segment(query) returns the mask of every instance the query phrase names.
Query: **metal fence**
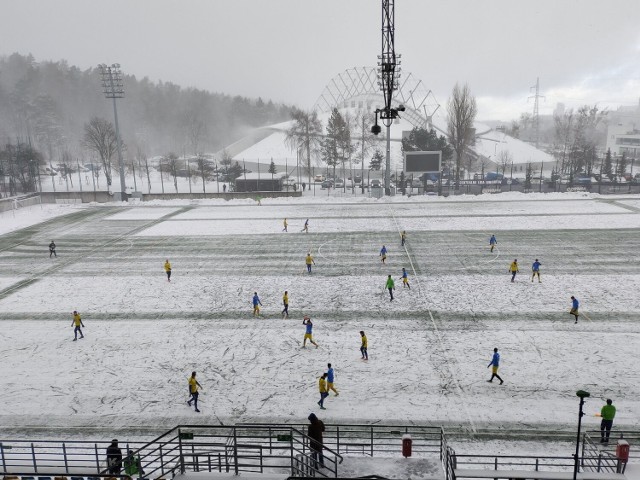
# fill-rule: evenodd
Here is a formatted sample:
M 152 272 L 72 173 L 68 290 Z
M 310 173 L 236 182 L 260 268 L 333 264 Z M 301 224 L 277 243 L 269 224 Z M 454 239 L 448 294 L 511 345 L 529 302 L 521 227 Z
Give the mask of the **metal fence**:
M 321 460 L 311 447 L 311 440 L 302 431 L 290 426 L 264 428 L 257 426 L 246 427 L 242 426 L 179 426 L 147 443 L 121 443 L 124 460 L 131 449 L 131 457 L 138 461 L 146 478 L 160 478 L 190 471 L 198 471 L 278 473 L 311 477 L 338 477 L 338 466 L 344 458 L 329 446 L 324 446 Z M 110 476 L 106 462 L 106 449 L 111 442 L 67 441 L 0 441 L 0 458 L 3 475 L 35 475 L 42 476 L 73 475 L 80 477 Z
M 369 425 L 347 424 L 325 424 L 324 445 L 341 454 L 359 454 L 369 456 L 387 456 L 401 453 L 403 436 L 407 434 L 412 437 L 412 451 L 414 456 L 424 456 L 428 454 L 441 454 L 444 432 L 442 427 L 395 425 Z M 242 425 L 247 427 L 254 426 L 269 429 L 282 427 L 274 424 L 251 423 Z M 307 425 L 295 424 L 295 428 L 301 431 L 306 431 Z

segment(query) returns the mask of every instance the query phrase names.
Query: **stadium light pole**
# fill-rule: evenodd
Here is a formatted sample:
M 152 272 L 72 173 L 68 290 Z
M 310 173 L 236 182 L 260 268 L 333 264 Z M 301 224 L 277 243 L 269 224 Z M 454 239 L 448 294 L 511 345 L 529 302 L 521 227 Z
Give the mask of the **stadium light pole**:
M 113 99 L 113 105 L 115 124 L 117 148 L 119 172 L 121 188 L 119 201 L 127 201 L 123 159 L 122 156 L 121 140 L 120 136 L 116 102 L 117 98 L 124 98 L 124 92 L 122 76 L 120 65 L 115 63 L 110 66 L 103 64 L 99 65 L 102 81 L 102 86 L 105 97 Z
M 398 82 L 400 71 L 400 55 L 395 53 L 395 0 L 382 0 L 382 53 L 378 57 L 378 72 L 379 78 L 378 83 L 383 93 L 385 103 L 384 107 L 375 110 L 375 122 L 370 131 L 376 136 L 381 132 L 381 128 L 378 124 L 378 117 L 387 128 L 385 171 L 385 195 L 390 195 L 390 128 L 394 119 L 399 118 L 399 112 L 405 111 L 405 107 L 401 104 L 396 108 L 392 108 L 392 101 L 393 93 L 398 87 Z
M 577 390 L 576 395 L 580 398 L 579 409 L 578 424 L 576 446 L 576 450 L 574 456 L 574 463 L 573 480 L 577 480 L 577 475 L 579 468 L 579 450 L 580 442 L 581 424 L 582 416 L 584 416 L 583 407 L 585 402 L 585 398 L 590 397 L 590 393 L 586 391 L 582 390 Z

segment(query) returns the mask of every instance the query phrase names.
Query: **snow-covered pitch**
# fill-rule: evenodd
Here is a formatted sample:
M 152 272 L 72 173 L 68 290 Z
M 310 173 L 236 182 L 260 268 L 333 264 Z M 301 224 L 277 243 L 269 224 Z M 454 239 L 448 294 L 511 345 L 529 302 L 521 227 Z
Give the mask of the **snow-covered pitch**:
M 640 323 L 640 200 L 636 197 L 518 195 L 445 200 L 426 197 L 389 201 L 314 198 L 231 202 L 172 202 L 153 205 L 66 207 L 66 216 L 53 209 L 50 221 L 12 232 L 12 213 L 0 217 L 0 261 L 0 427 L 18 426 L 115 428 L 151 426 L 160 429 L 180 423 L 304 421 L 319 399 L 317 379 L 332 362 L 339 396 L 326 399 L 325 422 L 407 422 L 503 428 L 575 426 L 578 388 L 588 390 L 586 428 L 598 427 L 597 413 L 607 397 L 619 408 L 614 427 L 638 427 L 640 420 Z M 203 387 L 199 415 L 187 406 L 187 378 L 194 369 Z M 506 383 L 487 383 L 494 346 L 503 356 L 499 372 Z M 304 315 L 312 317 L 318 347 L 302 348 Z M 72 310 L 82 313 L 85 338 L 73 343 Z M 367 332 L 370 361 L 361 360 L 359 330 Z M 252 294 L 257 291 L 263 304 L 261 318 L 252 317 Z M 581 301 L 578 325 L 569 314 L 571 294 Z M 531 263 L 537 258 L 542 263 L 540 283 L 531 281 Z M 510 283 L 509 265 L 517 257 L 521 269 L 515 283 Z M 392 303 L 384 286 L 388 273 L 397 282 Z M 290 297 L 289 319 L 280 316 L 284 290 Z M 316 263 L 310 276 L 306 273 L 305 256 L 310 250 Z M 403 288 L 400 278 L 402 266 L 408 270 L 411 290 Z M 174 270 L 169 284 L 162 268 L 168 258 Z M 49 258 L 47 244 L 56 241 L 58 258 Z M 494 232 L 498 246 L 492 254 L 487 243 Z M 383 244 L 388 250 L 386 265 L 378 257 Z M 400 247 L 401 230 L 407 230 L 406 248 Z M 308 217 L 311 233 L 299 232 Z M 281 233 L 284 217 L 289 221 L 289 233 Z

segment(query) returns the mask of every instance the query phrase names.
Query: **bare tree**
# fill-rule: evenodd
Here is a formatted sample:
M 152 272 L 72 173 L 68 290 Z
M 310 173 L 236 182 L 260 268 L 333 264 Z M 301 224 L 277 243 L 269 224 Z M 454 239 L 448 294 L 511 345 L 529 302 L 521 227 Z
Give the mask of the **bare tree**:
M 448 132 L 449 141 L 453 148 L 456 155 L 456 174 L 455 176 L 456 188 L 459 184 L 461 163 L 466 149 L 472 143 L 474 134 L 473 123 L 477 113 L 477 109 L 475 97 L 471 93 L 467 83 L 462 88 L 456 83 L 452 91 L 452 95 L 447 104 L 448 120 Z
M 177 194 L 178 190 L 177 179 L 179 167 L 179 158 L 175 153 L 171 152 L 162 157 L 160 161 L 160 168 L 163 172 L 167 172 L 171 174 L 173 178 L 174 186 Z
M 512 161 L 512 156 L 510 152 L 506 150 L 502 150 L 498 155 L 498 159 L 497 157 L 499 167 L 502 171 L 503 177 L 505 176 L 506 172 L 506 168 L 512 164 L 513 160 Z
M 96 152 L 100 158 L 106 177 L 108 188 L 112 183 L 112 158 L 117 149 L 117 140 L 115 131 L 112 124 L 106 120 L 94 116 L 89 123 L 85 124 L 84 129 L 83 146 L 92 151 Z
M 574 132 L 574 123 L 575 117 L 572 109 L 568 109 L 562 115 L 554 116 L 555 131 L 554 154 L 556 159 L 556 171 L 564 174 L 567 164 L 568 166 L 568 155 L 574 140 L 573 134 Z M 560 169 L 557 165 L 560 162 Z
M 138 145 L 137 150 L 136 156 L 138 160 L 140 166 L 143 166 L 146 174 L 148 185 L 148 193 L 151 194 L 150 170 L 149 165 L 148 158 L 142 146 Z M 140 173 L 141 181 L 142 179 L 142 170 Z
M 198 154 L 197 159 L 197 166 L 202 180 L 203 186 L 203 193 L 206 193 L 206 181 L 212 178 L 215 168 L 211 160 L 207 159 L 204 154 Z
M 301 152 L 304 155 L 303 160 L 307 169 L 309 185 L 311 183 L 311 158 L 320 150 L 323 131 L 321 122 L 319 119 L 316 111 L 308 112 L 294 108 L 291 113 L 293 123 L 287 132 L 285 141 L 292 150 Z

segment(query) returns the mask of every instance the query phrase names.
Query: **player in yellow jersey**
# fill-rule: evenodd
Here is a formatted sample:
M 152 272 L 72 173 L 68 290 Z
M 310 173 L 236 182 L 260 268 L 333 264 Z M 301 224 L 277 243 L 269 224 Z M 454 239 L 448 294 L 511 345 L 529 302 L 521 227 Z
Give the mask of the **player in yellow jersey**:
M 312 256 L 310 252 L 308 252 L 305 261 L 308 273 L 311 274 L 312 270 L 311 264 L 315 265 L 315 263 Z
M 73 318 L 72 325 L 70 326 L 75 326 L 74 331 L 74 335 L 75 337 L 73 341 L 77 340 L 78 333 L 80 333 L 80 339 L 84 338 L 83 331 L 82 333 L 81 327 L 84 327 L 80 314 L 76 311 L 74 311 L 73 314 Z
M 283 305 L 284 307 L 281 313 L 282 313 L 283 318 L 288 318 L 289 315 L 288 310 L 289 304 L 289 300 L 288 291 L 285 291 L 283 297 Z
M 361 339 L 361 345 L 360 350 L 362 355 L 362 359 L 367 360 L 368 360 L 368 354 L 367 350 L 368 346 L 368 341 L 364 331 L 360 331 Z
M 509 268 L 509 272 L 512 275 L 511 280 L 512 284 L 515 280 L 516 275 L 519 271 L 519 267 L 517 261 L 517 259 L 514 259 Z
M 326 409 L 323 405 L 325 398 L 329 396 L 329 394 L 327 390 L 327 382 L 326 384 L 327 373 L 323 373 L 323 374 L 319 379 L 319 384 L 320 400 L 317 402 L 321 409 Z
M 197 372 L 193 371 L 191 376 L 188 381 L 189 387 L 189 394 L 190 396 L 188 401 L 188 405 L 191 406 L 192 402 L 194 403 L 195 411 L 199 413 L 200 411 L 198 408 L 198 397 L 199 395 L 198 388 L 202 388 L 198 381 L 196 379 L 196 373 Z
M 164 264 L 164 269 L 166 273 L 168 281 L 168 282 L 172 281 L 170 280 L 172 269 L 171 265 L 168 259 L 167 258 Z

